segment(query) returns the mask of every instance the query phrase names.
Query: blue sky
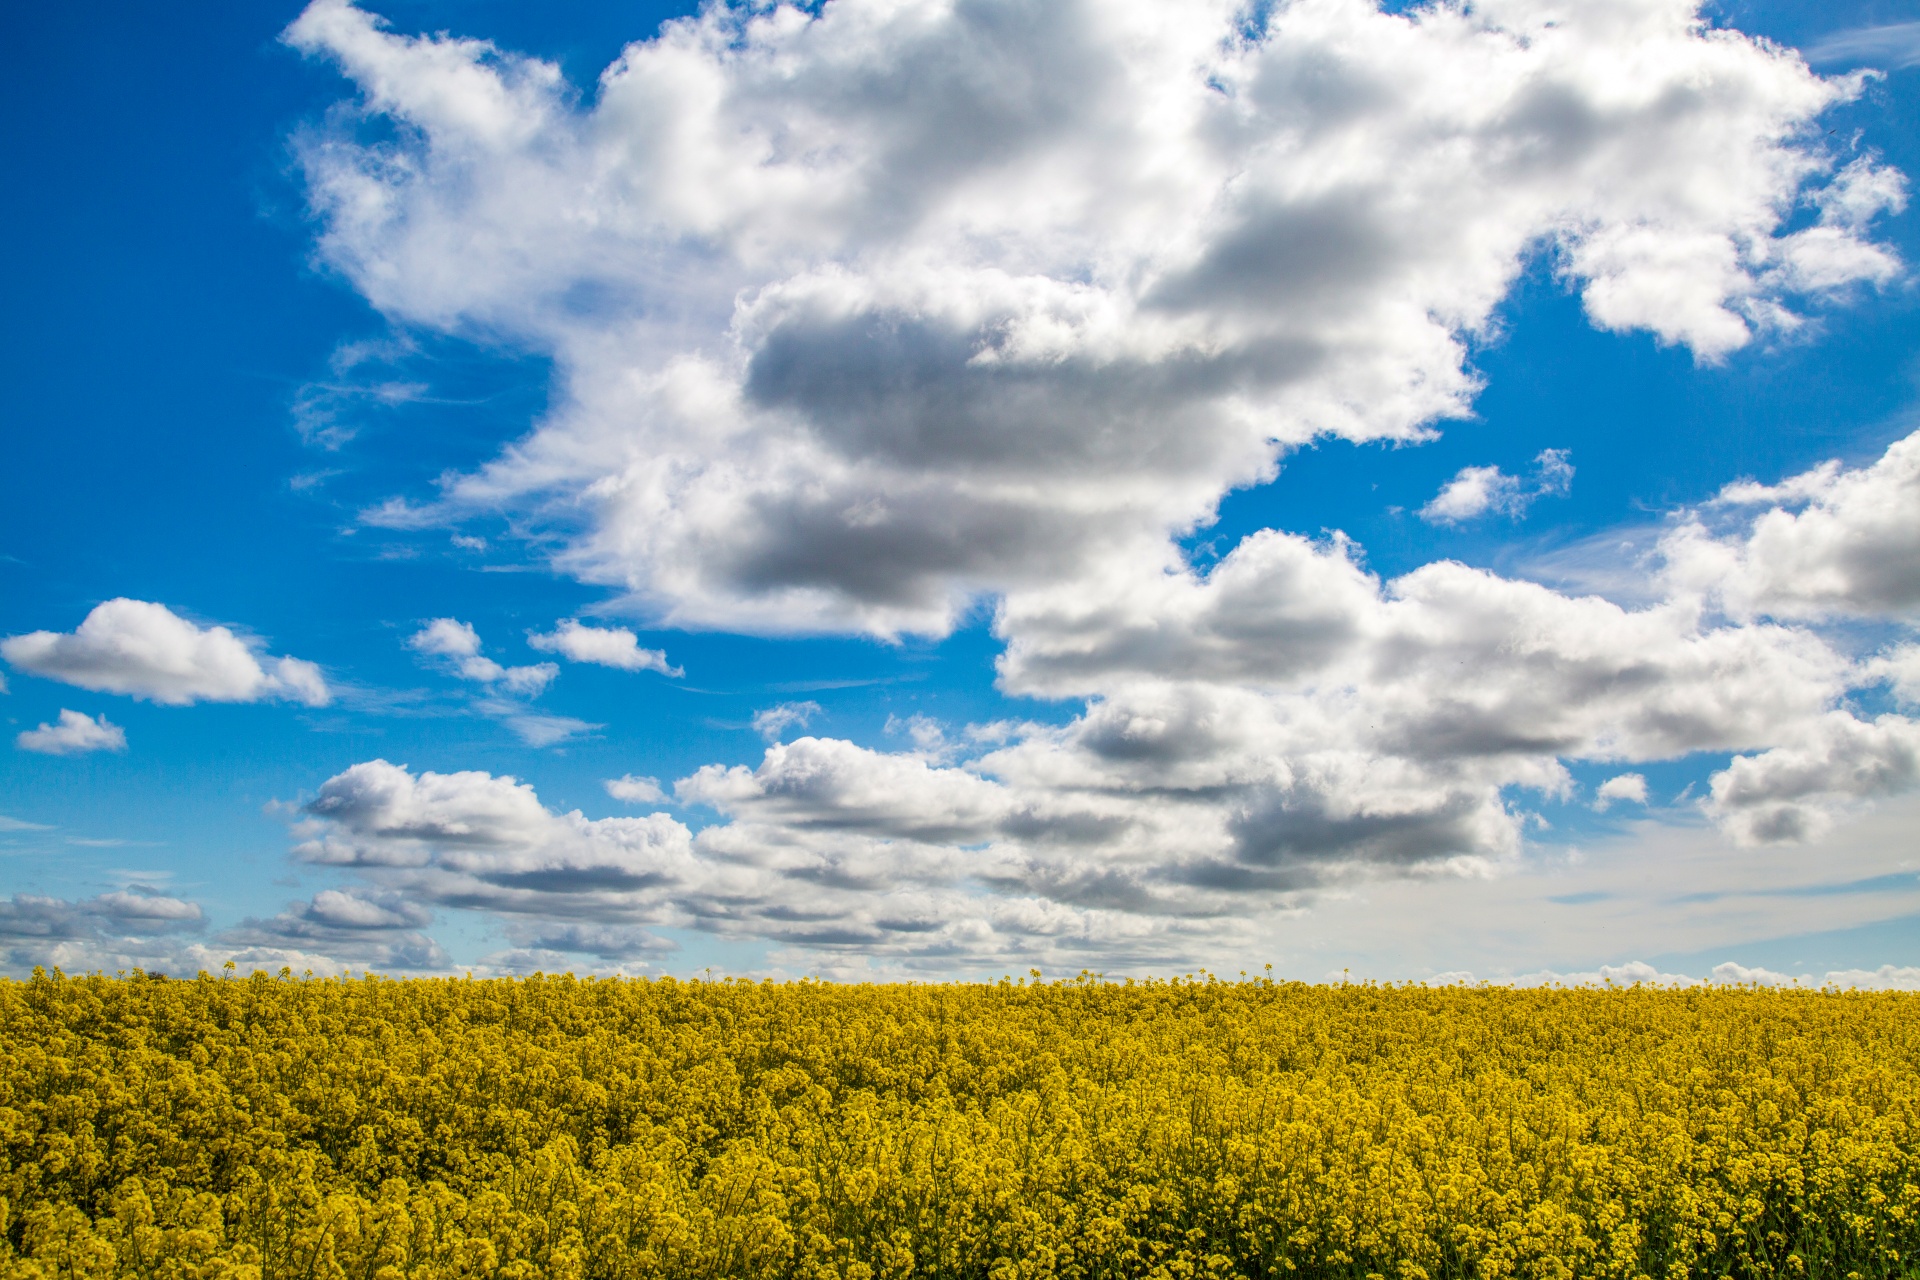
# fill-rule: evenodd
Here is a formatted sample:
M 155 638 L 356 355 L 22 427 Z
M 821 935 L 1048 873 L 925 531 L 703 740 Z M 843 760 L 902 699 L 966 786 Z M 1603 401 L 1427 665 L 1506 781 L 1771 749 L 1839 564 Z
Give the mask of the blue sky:
M 1920 978 L 1915 623 L 1920 501 L 1898 447 L 1916 431 L 1916 94 L 1920 11 L 1896 5 L 1722 5 L 1690 30 L 1681 5 L 1609 1 L 1614 27 L 1520 0 L 1474 17 L 1297 3 L 1231 49 L 1232 7 L 1194 3 L 1186 45 L 1156 36 L 1153 6 L 980 6 L 913 24 L 843 0 L 808 15 L 710 16 L 601 72 L 688 7 L 485 3 L 210 5 L 192 25 L 144 6 L 18 9 L 5 15 L 10 328 L 0 389 L 0 636 L 9 636 L 0 779 L 0 936 L 10 968 L 256 965 L 976 976 L 1027 967 L 1165 972 L 1198 964 L 1399 978 L 1655 972 Z M 121 616 L 117 649 L 80 624 L 113 599 L 165 607 Z M 550 639 L 580 621 L 624 667 Z M 473 641 L 423 642 L 436 618 L 468 624 Z M 1449 81 L 1462 58 L 1485 58 L 1484 86 Z M 198 643 L 184 675 L 151 654 Z

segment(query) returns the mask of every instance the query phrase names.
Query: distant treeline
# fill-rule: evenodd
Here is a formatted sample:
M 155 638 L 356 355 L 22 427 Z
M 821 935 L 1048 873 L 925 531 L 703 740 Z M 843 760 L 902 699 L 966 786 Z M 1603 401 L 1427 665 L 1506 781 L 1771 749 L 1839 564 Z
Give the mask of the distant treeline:
M 1920 996 L 1734 989 L 1525 990 L 1198 982 L 855 986 L 616 980 L 302 980 L 47 976 L 0 984 L 0 1277 L 412 1278 L 471 1277 L 1086 1277 L 1653 1277 L 1913 1277 L 1920 1268 Z

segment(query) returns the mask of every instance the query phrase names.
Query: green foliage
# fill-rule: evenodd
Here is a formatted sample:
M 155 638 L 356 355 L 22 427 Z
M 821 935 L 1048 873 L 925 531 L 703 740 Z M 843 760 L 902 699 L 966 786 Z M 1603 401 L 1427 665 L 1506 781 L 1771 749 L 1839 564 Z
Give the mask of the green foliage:
M 1112 1278 L 1396 1277 L 1915 1277 L 1920 1237 L 1920 999 L 1907 995 L 1738 989 L 1553 991 L 1199 982 L 853 986 L 536 978 L 514 981 L 73 978 L 39 975 L 0 988 L 0 1280 L 55 1276 L 181 1280 L 451 1280 L 456 1277 Z

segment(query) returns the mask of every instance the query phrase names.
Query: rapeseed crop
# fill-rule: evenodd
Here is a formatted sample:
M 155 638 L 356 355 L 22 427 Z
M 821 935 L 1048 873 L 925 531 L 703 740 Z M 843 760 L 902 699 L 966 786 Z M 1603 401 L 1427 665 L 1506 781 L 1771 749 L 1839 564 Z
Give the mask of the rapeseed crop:
M 855 986 L 618 980 L 300 980 L 286 975 L 190 980 L 45 976 L 0 985 L 0 1277 L 338 1278 L 565 1277 L 985 1277 L 1355 1277 L 1912 1277 L 1920 1243 L 1920 1000 L 1910 995 L 1729 989 L 1524 990 L 1195 982 Z

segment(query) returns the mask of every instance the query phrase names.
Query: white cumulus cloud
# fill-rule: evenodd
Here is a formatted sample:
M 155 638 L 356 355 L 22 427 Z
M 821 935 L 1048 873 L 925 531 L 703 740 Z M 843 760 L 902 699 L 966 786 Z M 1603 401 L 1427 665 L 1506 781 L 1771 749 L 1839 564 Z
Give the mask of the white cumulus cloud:
M 1819 976 L 1804 973 L 1796 975 L 1729 961 L 1712 966 L 1705 977 L 1662 971 L 1644 961 L 1631 961 L 1580 972 L 1539 971 L 1512 980 L 1511 985 L 1566 987 L 1656 985 L 1669 988 L 1707 985 L 1781 987 L 1797 986 L 1805 989 L 1920 990 L 1920 968 L 1885 965 L 1876 970 L 1830 970 Z M 1448 975 L 1457 981 L 1472 983 L 1473 974 Z
M 537 949 L 577 945 L 605 957 L 638 956 L 659 946 L 650 930 L 668 926 L 772 940 L 817 956 L 858 954 L 937 965 L 965 957 L 997 962 L 1041 946 L 1087 957 L 1124 953 L 1167 961 L 1180 950 L 1169 938 L 1219 932 L 1219 924 L 1159 919 L 1106 908 L 1063 905 L 1021 883 L 1028 871 L 1005 851 L 961 851 L 942 842 L 983 835 L 1018 819 L 988 782 L 913 760 L 897 760 L 838 742 L 805 739 L 771 747 L 761 770 L 704 770 L 678 785 L 682 802 L 718 806 L 735 820 L 696 835 L 667 814 L 598 819 L 546 809 L 528 784 L 484 773 L 418 773 L 382 760 L 358 764 L 328 781 L 307 807 L 295 855 L 310 863 L 350 871 L 411 902 L 493 911 L 519 944 Z M 937 820 L 927 816 L 929 802 L 945 807 Z
M 37 965 L 65 967 L 69 972 L 139 968 L 166 970 L 181 967 L 182 937 L 202 930 L 206 919 L 200 906 L 137 885 L 88 899 L 70 900 L 23 893 L 0 899 L 0 966 L 20 975 Z
M 1920 722 L 1889 714 L 1867 722 L 1841 711 L 1822 718 L 1810 733 L 1756 755 L 1736 757 L 1726 769 L 1713 775 L 1707 809 L 1743 844 L 1807 840 L 1823 835 L 1836 815 L 1860 801 L 1897 794 L 1920 785 Z
M 529 697 L 539 694 L 559 673 L 559 668 L 551 663 L 506 667 L 481 653 L 482 644 L 475 629 L 470 624 L 451 618 L 436 618 L 407 640 L 408 646 L 418 652 L 447 659 L 452 670 L 463 679 L 491 686 L 497 685 L 516 695 Z
M 1869 678 L 1883 681 L 1889 685 L 1896 701 L 1904 706 L 1920 708 L 1920 644 L 1908 643 L 1893 648 L 1871 659 L 1866 666 L 1865 673 Z
M 682 803 L 715 807 L 725 820 L 695 833 L 667 816 L 595 819 L 545 808 L 528 784 L 484 773 L 420 774 L 379 760 L 356 766 L 327 782 L 303 819 L 299 857 L 363 877 L 386 912 L 356 907 L 370 927 L 402 929 L 405 905 L 489 910 L 525 954 L 502 963 L 551 968 L 568 951 L 631 968 L 662 948 L 661 927 L 769 941 L 796 970 L 846 973 L 970 971 L 1022 961 L 1133 972 L 1267 951 L 1300 975 L 1315 954 L 1394 955 L 1389 972 L 1405 973 L 1421 954 L 1446 952 L 1501 973 L 1512 957 L 1615 955 L 1666 945 L 1677 932 L 1716 947 L 1746 937 L 1865 924 L 1920 904 L 1920 881 L 1869 895 L 1848 879 L 1878 886 L 1901 867 L 1895 834 L 1913 817 L 1913 797 L 1891 803 L 1879 823 L 1816 867 L 1800 853 L 1734 849 L 1706 830 L 1633 831 L 1590 859 L 1532 858 L 1494 882 L 1449 875 L 1357 881 L 1303 913 L 1300 895 L 1259 876 L 1228 874 L 1220 865 L 1183 877 L 1169 858 L 1205 807 L 1193 798 L 1134 803 L 1021 789 L 990 777 L 825 739 L 771 745 L 756 769 L 708 767 L 677 784 Z M 1633 966 L 1532 975 L 1534 981 L 1694 980 Z M 348 913 L 318 902 L 291 914 L 349 924 Z M 284 919 L 274 927 L 283 939 L 308 926 Z M 1366 834 L 1390 842 L 1394 831 L 1381 823 Z M 1206 830 L 1190 846 L 1208 852 Z
M 1491 512 L 1518 518 L 1536 498 L 1553 494 L 1566 494 L 1574 474 L 1565 450 L 1543 450 L 1536 460 L 1536 473 L 1532 481 L 1506 474 L 1496 467 L 1470 466 L 1459 471 L 1418 514 L 1431 523 L 1458 524 Z
M 666 802 L 667 797 L 656 778 L 628 774 L 616 779 L 608 779 L 603 782 L 603 786 L 608 795 L 625 803 L 634 804 L 657 804 Z
M 1828 971 L 1820 980 L 1820 984 L 1847 989 L 1920 991 L 1920 966 L 1899 966 L 1888 964 L 1871 970 L 1853 969 Z
M 230 960 L 244 973 L 257 969 L 337 973 L 349 968 L 386 972 L 447 972 L 453 968 L 449 955 L 424 932 L 433 913 L 400 895 L 365 885 L 325 890 L 269 919 L 250 918 L 210 934 L 202 906 L 137 884 L 80 901 L 24 894 L 0 899 L 0 969 L 22 976 L 36 965 L 59 966 L 71 972 L 139 969 L 176 976 L 219 970 Z
M 368 513 L 368 522 L 417 529 L 492 510 L 552 539 L 558 569 L 615 588 L 649 622 L 776 632 L 942 633 L 988 597 L 1005 694 L 1077 704 L 1064 718 L 956 732 L 903 721 L 911 752 L 791 733 L 822 711 L 806 701 L 759 710 L 760 760 L 695 769 L 672 794 L 719 817 L 696 832 L 665 814 L 597 819 L 550 810 L 518 779 L 363 762 L 329 780 L 308 810 L 297 853 L 414 903 L 497 911 L 525 955 L 643 956 L 662 925 L 768 939 L 793 953 L 941 966 L 1027 955 L 1138 965 L 1247 941 L 1261 922 L 1386 885 L 1495 884 L 1520 874 L 1542 802 L 1576 796 L 1571 764 L 1607 767 L 1596 803 L 1646 802 L 1643 763 L 1719 754 L 1707 814 L 1742 843 L 1796 839 L 1916 786 L 1912 721 L 1856 714 L 1848 695 L 1876 680 L 1907 689 L 1902 643 L 1863 664 L 1826 624 L 1839 618 L 1908 627 L 1920 605 L 1920 433 L 1868 464 L 1737 486 L 1667 525 L 1657 578 L 1632 607 L 1448 561 L 1383 578 L 1351 541 L 1260 530 L 1202 568 L 1178 550 L 1232 489 L 1268 481 L 1287 452 L 1319 439 L 1421 441 L 1479 390 L 1465 357 L 1535 254 L 1550 253 L 1598 327 L 1646 330 L 1711 362 L 1901 268 L 1871 227 L 1906 200 L 1905 180 L 1869 156 L 1835 151 L 1816 121 L 1863 82 L 1816 77 L 1793 52 L 1705 23 L 1685 0 L 1508 1 L 1387 13 L 1365 0 L 1310 0 L 1249 12 L 1229 1 L 836 0 L 811 11 L 716 3 L 630 47 L 584 97 L 551 65 L 456 36 L 405 36 L 345 0 L 315 0 L 286 38 L 349 76 L 359 100 L 297 140 L 325 258 L 399 328 L 488 335 L 553 359 L 554 410 L 488 465 Z M 1510 515 L 1571 484 L 1568 455 L 1546 449 L 1527 475 L 1467 467 L 1420 514 L 1439 524 Z M 467 623 L 435 619 L 410 643 L 490 689 L 535 692 L 557 667 L 502 668 Z M 672 673 L 631 631 L 564 622 L 529 643 L 572 660 Z M 659 782 L 631 775 L 603 784 L 615 800 L 660 804 Z M 317 898 L 259 936 L 322 928 Z M 537 734 L 546 720 L 502 702 L 497 713 Z
M 103 714 L 96 718 L 63 708 L 56 723 L 42 723 L 36 729 L 21 732 L 16 738 L 16 743 L 21 749 L 49 755 L 74 755 L 103 750 L 124 751 L 127 747 L 125 732 L 121 727 L 110 723 Z
M 636 634 L 625 628 L 598 628 L 585 625 L 572 618 L 560 622 L 553 632 L 531 634 L 528 643 L 537 650 L 558 653 L 575 662 L 595 664 L 628 671 L 653 671 L 676 677 L 685 674 L 681 669 L 670 666 L 664 651 L 640 648 Z
M 1597 788 L 1595 806 L 1596 810 L 1604 810 L 1616 802 L 1622 801 L 1642 805 L 1648 803 L 1648 789 L 1645 777 L 1637 773 L 1623 773 L 1607 779 Z
M 342 889 L 326 889 L 270 918 L 250 918 L 212 939 L 216 948 L 233 953 L 246 964 L 272 968 L 282 965 L 326 971 L 347 966 L 384 972 L 445 971 L 453 966 L 445 950 L 425 932 L 433 912 L 404 895 L 359 885 Z
M 1649 331 L 1710 361 L 1799 319 L 1796 307 L 1899 274 L 1869 223 L 1904 198 L 1902 179 L 1865 157 L 1841 165 L 1813 122 L 1861 82 L 1817 77 L 1794 52 L 1705 23 L 1688 0 L 1518 1 L 1385 12 L 1366 0 L 1319 0 L 1250 10 L 1235 0 L 837 1 L 812 11 L 719 2 L 628 47 L 584 97 L 551 64 L 450 35 L 403 35 L 345 0 L 314 0 L 285 38 L 351 78 L 358 105 L 298 139 L 323 257 L 397 325 L 504 338 L 555 360 L 556 406 L 529 437 L 425 502 L 401 500 L 378 519 L 421 525 L 487 509 L 564 523 L 559 568 L 622 589 L 657 621 L 766 630 L 946 631 L 978 595 L 1037 588 L 1171 555 L 1168 539 L 1209 520 L 1225 492 L 1270 477 L 1284 452 L 1317 438 L 1416 440 L 1468 408 L 1477 386 L 1463 360 L 1530 257 L 1548 245 L 1598 326 Z
M 1520 497 L 1520 479 L 1501 472 L 1497 467 L 1469 466 L 1461 470 L 1419 513 L 1423 519 L 1437 523 L 1456 523 L 1476 517 L 1490 510 L 1513 511 Z
M 1865 720 L 1848 706 L 1850 692 L 1903 671 L 1898 645 L 1881 661 L 1856 662 L 1817 627 L 1714 612 L 1689 587 L 1635 608 L 1445 561 L 1387 580 L 1368 571 L 1352 543 L 1267 531 L 1249 536 L 1211 567 L 1115 569 L 1071 586 L 1007 593 L 995 614 L 1003 692 L 1084 704 L 1066 723 L 985 726 L 949 737 L 938 725 L 894 722 L 915 749 L 888 752 L 825 736 L 780 740 L 820 710 L 804 702 L 764 709 L 755 725 L 770 741 L 756 765 L 707 765 L 674 784 L 676 800 L 719 815 L 697 833 L 667 817 L 600 819 L 548 811 L 525 783 L 481 773 L 419 775 L 380 761 L 354 767 L 323 787 L 301 857 L 356 869 L 422 901 L 493 908 L 542 938 L 569 920 L 635 928 L 671 925 L 767 939 L 811 957 L 857 954 L 910 967 L 992 963 L 1039 953 L 1079 963 L 1158 963 L 1250 939 L 1249 928 L 1390 882 L 1499 881 L 1525 868 L 1536 800 L 1573 798 L 1572 763 L 1624 765 L 1724 753 L 1704 809 L 1733 840 L 1748 846 L 1808 838 L 1920 786 L 1920 729 L 1900 714 Z M 1646 803 L 1646 775 L 1622 768 L 1599 787 L 1598 804 Z M 1871 582 L 1845 600 L 1848 615 L 1899 621 Z M 658 783 L 629 776 L 606 784 L 614 798 L 657 804 Z M 1830 469 L 1802 489 L 1843 491 L 1870 467 Z
M 408 646 L 419 652 L 454 658 L 473 657 L 479 655 L 482 645 L 476 630 L 470 624 L 451 618 L 436 618 L 407 640 Z
M 1675 588 L 1699 591 L 1738 615 L 1804 619 L 1876 617 L 1920 621 L 1920 431 L 1894 442 L 1879 459 L 1864 467 L 1847 468 L 1834 461 L 1770 486 L 1747 481 L 1726 487 L 1715 502 L 1717 510 L 1765 509 L 1732 530 L 1712 531 L 1705 512 L 1678 525 L 1661 544 Z
M 306 809 L 313 821 L 296 853 L 311 863 L 359 869 L 407 892 L 413 900 L 491 909 L 513 914 L 620 920 L 641 918 L 657 906 L 666 889 L 701 882 L 688 829 L 666 815 L 588 820 L 577 812 L 560 816 L 544 808 L 528 784 L 479 772 L 421 773 L 378 760 L 356 765 L 326 782 Z
M 189 705 L 197 701 L 250 702 L 276 697 L 321 707 L 331 696 L 318 666 L 293 657 L 269 658 L 259 653 L 259 645 L 223 626 L 200 627 L 157 603 L 119 598 L 96 605 L 73 633 L 37 631 L 0 640 L 0 654 L 16 669 L 90 690 L 123 694 L 167 705 Z

